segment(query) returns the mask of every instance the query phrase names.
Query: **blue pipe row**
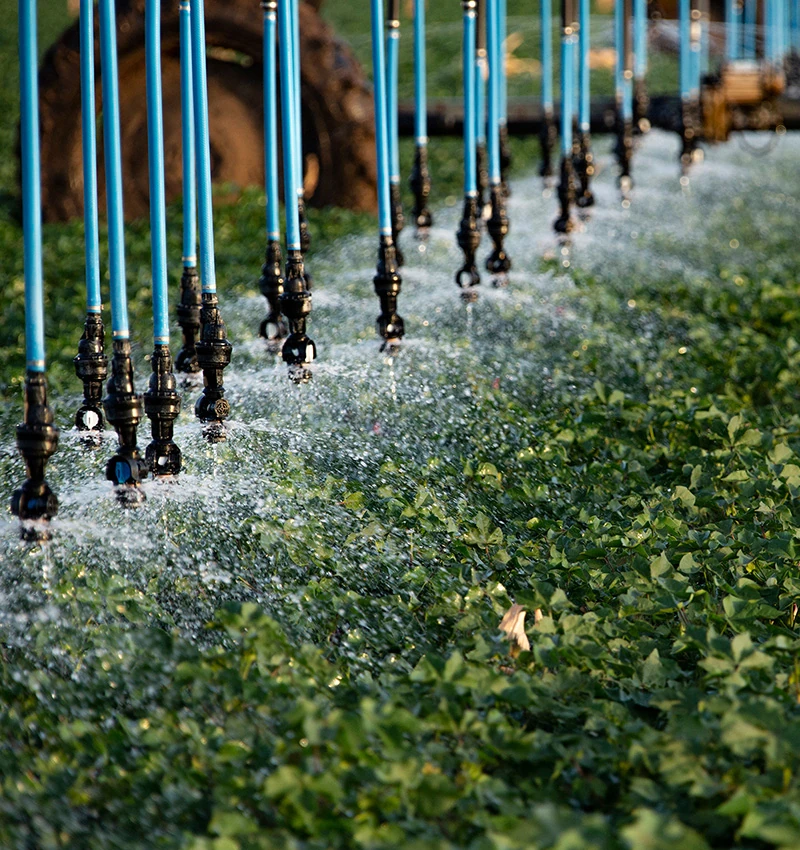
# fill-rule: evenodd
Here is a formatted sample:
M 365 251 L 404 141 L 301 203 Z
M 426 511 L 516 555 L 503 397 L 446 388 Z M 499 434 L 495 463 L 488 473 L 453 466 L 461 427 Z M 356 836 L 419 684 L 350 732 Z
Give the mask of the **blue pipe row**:
M 197 218 L 195 138 L 193 94 L 193 80 L 191 26 L 191 13 L 189 0 L 181 0 L 179 7 L 181 84 L 182 148 L 183 214 L 183 240 L 182 261 L 185 268 L 197 268 Z
M 274 7 L 268 8 L 265 5 L 263 23 L 263 58 L 265 164 L 266 218 L 267 240 L 275 242 L 280 240 L 278 137 L 277 92 L 277 13 Z

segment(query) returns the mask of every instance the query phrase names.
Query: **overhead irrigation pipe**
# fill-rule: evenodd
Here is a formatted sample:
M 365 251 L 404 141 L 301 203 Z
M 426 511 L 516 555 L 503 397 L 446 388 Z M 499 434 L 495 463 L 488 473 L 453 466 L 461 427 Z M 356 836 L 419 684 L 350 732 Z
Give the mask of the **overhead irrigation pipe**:
M 117 432 L 119 446 L 118 451 L 106 464 L 106 478 L 114 483 L 120 503 L 130 506 L 137 505 L 145 498 L 140 489 L 141 479 L 147 476 L 147 467 L 139 452 L 137 441 L 138 426 L 143 416 L 143 400 L 135 391 L 131 351 L 126 282 L 118 72 L 115 0 L 100 0 L 99 6 L 103 111 L 103 130 L 105 159 L 109 253 L 110 294 L 112 321 L 113 357 L 104 405 L 106 417 Z
M 489 165 L 489 181 L 491 205 L 491 214 L 486 226 L 494 247 L 486 262 L 486 268 L 491 273 L 494 286 L 505 285 L 512 263 L 503 246 L 509 231 L 509 223 L 505 203 L 507 192 L 503 187 L 501 160 L 501 146 L 503 83 L 504 73 L 502 69 L 504 63 L 502 33 L 501 0 L 487 0 L 487 41 L 489 52 L 488 143 Z
M 456 274 L 456 282 L 466 300 L 473 300 L 476 296 L 475 287 L 481 282 L 476 263 L 476 255 L 481 239 L 479 224 L 476 144 L 477 72 L 475 59 L 476 45 L 477 11 L 476 0 L 461 0 L 463 12 L 463 47 L 464 113 L 464 203 L 462 217 L 457 234 L 457 240 L 465 261 Z
M 392 222 L 392 232 L 398 266 L 404 265 L 404 257 L 399 245 L 399 236 L 404 227 L 404 218 L 400 188 L 400 162 L 398 128 L 398 94 L 399 72 L 400 22 L 399 16 L 400 0 L 389 0 L 389 10 L 386 22 L 386 57 L 387 65 L 386 88 L 387 92 L 390 166 L 390 191 Z
M 277 53 L 277 0 L 263 0 L 263 81 L 266 207 L 266 244 L 265 259 L 259 283 L 261 291 L 267 302 L 267 316 L 260 324 L 259 335 L 275 346 L 287 336 L 287 329 L 281 313 L 280 298 L 284 291 L 283 263 L 280 228 L 278 118 L 277 106 L 278 94 Z
M 17 447 L 25 463 L 27 478 L 20 489 L 14 492 L 11 503 L 12 513 L 21 519 L 21 534 L 24 540 L 40 540 L 49 537 L 48 523 L 57 513 L 58 503 L 45 478 L 47 463 L 57 448 L 59 433 L 54 424 L 54 415 L 48 404 L 45 372 L 44 303 L 42 260 L 40 135 L 39 130 L 38 96 L 37 6 L 36 0 L 18 0 L 20 72 L 23 227 L 25 282 L 25 317 L 26 371 L 24 393 L 24 418 L 16 432 Z
M 571 233 L 575 227 L 571 214 L 571 206 L 574 200 L 573 179 L 573 121 L 576 30 L 573 0 L 562 0 L 561 7 L 560 76 L 561 100 L 561 114 L 560 129 L 561 151 L 560 179 L 558 191 L 559 203 L 559 215 L 554 224 L 554 228 L 557 233 L 564 235 Z
M 432 216 L 428 204 L 431 191 L 431 179 L 428 164 L 427 92 L 426 45 L 426 0 L 414 0 L 414 79 L 415 153 L 414 164 L 410 175 L 409 184 L 414 197 L 412 213 L 418 238 L 425 239 L 432 224 Z
M 181 410 L 181 398 L 177 390 L 170 347 L 169 308 L 169 281 L 168 277 L 163 112 L 161 53 L 161 0 L 147 0 L 145 13 L 146 90 L 151 239 L 152 296 L 153 309 L 154 349 L 151 358 L 151 375 L 148 389 L 144 396 L 145 413 L 151 421 L 152 439 L 146 450 L 146 460 L 151 473 L 156 477 L 174 476 L 180 472 L 182 464 L 181 451 L 173 439 L 175 422 Z
M 201 290 L 200 336 L 196 344 L 197 361 L 203 373 L 204 389 L 195 406 L 195 414 L 204 425 L 204 437 L 213 442 L 225 439 L 224 421 L 230 414 L 230 406 L 224 395 L 224 369 L 230 364 L 232 349 L 219 308 L 216 280 L 208 106 L 205 24 L 203 0 L 190 0 L 194 114 L 195 120 L 195 149 L 198 195 L 200 240 L 199 247 Z
M 553 86 L 552 15 L 552 0 L 540 0 L 540 25 L 541 29 L 540 38 L 541 63 L 542 67 L 541 84 L 542 120 L 540 132 L 541 148 L 541 160 L 540 175 L 546 180 L 552 177 L 554 173 L 553 164 L 553 152 L 557 138 L 557 132 L 554 115 Z
M 316 345 L 307 335 L 307 319 L 312 307 L 312 296 L 308 289 L 303 253 L 300 212 L 301 200 L 297 187 L 302 183 L 301 158 L 297 155 L 300 143 L 299 76 L 299 57 L 294 56 L 297 43 L 294 37 L 298 9 L 293 0 L 279 0 L 278 13 L 281 95 L 285 214 L 286 222 L 286 267 L 283 293 L 280 297 L 280 309 L 287 320 L 289 332 L 282 349 L 282 358 L 288 366 L 290 379 L 297 383 L 307 382 L 312 376 L 309 366 L 316 358 Z
M 478 202 L 479 218 L 485 218 L 487 214 L 487 195 L 489 188 L 489 179 L 487 155 L 487 87 L 489 80 L 489 64 L 487 42 L 487 5 L 490 0 L 477 0 L 476 14 L 477 18 L 475 63 L 476 97 L 474 114 L 475 120 L 476 158 Z
M 87 442 L 97 442 L 104 429 L 104 415 L 102 409 L 103 386 L 108 376 L 108 359 L 105 353 L 105 330 L 101 313 L 102 307 L 100 281 L 95 90 L 94 7 L 93 0 L 81 0 L 79 20 L 83 175 L 86 291 L 86 319 L 74 363 L 76 374 L 83 384 L 83 401 L 76 413 L 75 426 Z
M 578 108 L 578 153 L 574 165 L 577 181 L 577 191 L 576 202 L 579 208 L 586 209 L 594 205 L 594 197 L 591 187 L 591 180 L 594 174 L 594 156 L 591 149 L 591 115 L 589 54 L 591 41 L 590 13 L 590 0 L 579 0 L 578 20 L 578 87 L 579 91 Z
M 194 79 L 192 62 L 191 11 L 189 0 L 180 0 L 179 10 L 181 111 L 182 141 L 182 176 L 183 222 L 181 295 L 176 310 L 177 320 L 182 332 L 182 345 L 175 359 L 175 368 L 181 373 L 194 374 L 201 370 L 197 359 L 196 344 L 201 328 L 200 316 L 202 303 L 200 282 L 197 270 L 197 213 L 195 137 L 195 123 L 193 99 Z
M 398 345 L 405 333 L 404 321 L 397 311 L 397 302 L 402 284 L 393 237 L 390 177 L 391 166 L 389 105 L 384 30 L 384 15 L 383 0 L 371 0 L 372 52 L 374 85 L 373 89 L 375 110 L 378 189 L 379 245 L 376 273 L 373 279 L 375 291 L 379 299 L 381 312 L 377 320 L 377 331 L 383 341 L 381 349 L 391 353 Z
M 615 0 L 615 41 L 616 47 L 615 88 L 617 107 L 617 139 L 615 152 L 619 168 L 618 182 L 622 197 L 623 205 L 627 205 L 632 186 L 631 167 L 633 152 L 633 54 L 631 33 L 632 15 L 632 0 Z

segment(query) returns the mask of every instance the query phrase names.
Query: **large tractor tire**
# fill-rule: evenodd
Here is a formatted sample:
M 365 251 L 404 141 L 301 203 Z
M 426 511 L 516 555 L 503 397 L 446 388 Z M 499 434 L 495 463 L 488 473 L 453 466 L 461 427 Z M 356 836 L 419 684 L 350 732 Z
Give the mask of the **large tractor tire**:
M 313 206 L 336 205 L 357 210 L 374 210 L 376 203 L 375 140 L 371 89 L 352 53 L 319 17 L 314 0 L 300 4 L 300 16 L 304 170 L 307 200 Z M 214 182 L 236 186 L 264 185 L 262 57 L 262 12 L 258 0 L 206 0 L 211 159 Z M 79 30 L 76 22 L 48 51 L 40 72 L 43 211 L 47 221 L 66 220 L 83 214 L 79 52 Z M 122 156 L 126 217 L 146 216 L 149 208 L 146 119 L 144 26 L 144 0 L 117 0 Z M 163 14 L 163 85 L 167 199 L 177 199 L 181 191 L 181 129 L 178 3 L 168 3 Z M 101 208 L 105 205 L 101 135 L 98 146 Z M 96 43 L 98 113 L 101 109 L 99 47 Z

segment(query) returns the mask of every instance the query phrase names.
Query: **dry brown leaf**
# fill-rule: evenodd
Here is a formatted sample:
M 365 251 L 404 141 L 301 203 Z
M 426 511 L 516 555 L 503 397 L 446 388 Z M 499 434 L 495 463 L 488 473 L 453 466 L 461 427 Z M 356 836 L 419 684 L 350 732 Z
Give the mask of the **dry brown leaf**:
M 512 649 L 511 655 L 515 655 L 519 650 L 526 651 L 530 651 L 530 644 L 524 629 L 526 613 L 525 609 L 521 605 L 514 603 L 503 617 L 499 626 L 500 630 L 504 632 L 515 646 Z

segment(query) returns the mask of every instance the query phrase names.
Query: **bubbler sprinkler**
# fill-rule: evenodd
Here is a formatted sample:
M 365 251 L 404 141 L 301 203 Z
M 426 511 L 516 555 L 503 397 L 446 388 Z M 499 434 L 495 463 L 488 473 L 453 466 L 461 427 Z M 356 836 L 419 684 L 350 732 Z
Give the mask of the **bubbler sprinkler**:
M 511 267 L 511 261 L 504 248 L 504 242 L 509 230 L 509 221 L 506 213 L 505 200 L 507 193 L 503 188 L 501 161 L 501 123 L 502 80 L 504 75 L 500 67 L 504 64 L 501 24 L 501 0 L 488 0 L 487 29 L 489 49 L 490 76 L 489 80 L 488 127 L 489 173 L 491 200 L 491 215 L 487 223 L 487 229 L 492 240 L 494 248 L 486 262 L 486 268 L 492 275 L 492 281 L 495 286 L 507 285 L 507 277 Z
M 20 533 L 23 540 L 30 541 L 49 539 L 49 521 L 57 514 L 58 502 L 45 478 L 46 464 L 57 449 L 59 433 L 54 424 L 54 415 L 48 404 L 45 372 L 44 305 L 42 258 L 40 156 L 38 98 L 37 5 L 35 0 L 19 0 L 19 36 L 21 103 L 21 130 L 25 295 L 26 368 L 23 421 L 16 429 L 17 447 L 26 465 L 27 479 L 12 495 L 11 510 L 21 521 Z
M 389 0 L 388 13 L 386 24 L 387 39 L 386 46 L 386 85 L 388 109 L 389 152 L 390 158 L 390 193 L 392 228 L 392 237 L 395 248 L 397 266 L 404 266 L 404 256 L 399 247 L 399 236 L 405 225 L 400 188 L 400 171 L 398 117 L 398 85 L 399 63 L 400 25 L 399 13 L 400 9 L 400 0 Z
M 615 0 L 615 41 L 617 49 L 615 72 L 615 80 L 617 119 L 617 136 L 615 148 L 615 154 L 619 168 L 618 184 L 621 192 L 623 205 L 627 205 L 632 187 L 631 168 L 633 152 L 633 58 L 631 34 L 632 0 Z
M 410 175 L 409 184 L 415 200 L 412 214 L 418 239 L 426 239 L 433 221 L 428 202 L 431 190 L 431 180 L 428 164 L 428 142 L 427 109 L 425 24 L 426 0 L 414 0 L 414 38 L 415 98 L 415 155 L 414 164 Z
M 487 143 L 487 121 L 486 98 L 489 75 L 489 62 L 487 44 L 487 0 L 477 0 L 477 18 L 475 68 L 476 80 L 475 134 L 476 142 L 476 156 L 479 226 L 490 216 L 491 208 L 488 200 L 489 190 L 489 181 Z
M 118 77 L 115 0 L 100 0 L 99 6 L 104 135 L 109 252 L 109 262 L 113 349 L 111 372 L 103 402 L 107 420 L 117 431 L 119 450 L 106 464 L 106 478 L 115 485 L 117 497 L 121 504 L 128 506 L 138 505 L 144 498 L 140 488 L 141 479 L 147 475 L 147 467 L 139 452 L 137 441 L 137 430 L 143 414 L 143 398 L 135 392 L 129 329 L 126 284 Z
M 591 180 L 595 173 L 594 158 L 591 148 L 590 85 L 589 53 L 590 49 L 590 0 L 579 0 L 578 63 L 578 86 L 579 90 L 578 111 L 578 132 L 576 142 L 577 154 L 574 158 L 574 168 L 576 183 L 576 203 L 579 208 L 586 210 L 594 205 L 595 200 L 591 187 Z
M 651 127 L 647 116 L 650 102 L 646 83 L 646 78 L 648 59 L 647 49 L 648 27 L 648 0 L 633 0 L 633 107 L 633 123 L 635 130 L 641 134 L 647 133 Z
M 476 141 L 477 77 L 475 60 L 477 5 L 476 0 L 461 0 L 463 12 L 463 66 L 464 88 L 464 202 L 462 218 L 457 233 L 457 242 L 464 255 L 464 263 L 455 276 L 456 284 L 462 289 L 462 299 L 473 302 L 477 297 L 476 287 L 481 283 L 476 263 L 476 255 L 481 239 L 478 221 L 478 199 Z
M 284 118 L 282 125 L 287 255 L 284 290 L 278 299 L 281 311 L 286 317 L 290 332 L 283 345 L 282 356 L 289 368 L 289 376 L 296 384 L 311 380 L 312 373 L 308 367 L 316 359 L 316 345 L 307 335 L 307 318 L 312 308 L 312 297 L 308 289 L 302 250 L 298 187 L 301 162 L 299 155 L 300 115 L 297 96 L 299 89 L 299 75 L 291 71 L 296 66 L 299 70 L 299 56 L 294 56 L 298 44 L 293 37 L 298 10 L 293 0 L 280 0 L 278 7 L 278 20 L 280 40 L 281 99 Z
M 84 196 L 85 250 L 87 308 L 83 334 L 78 345 L 78 353 L 73 361 L 77 377 L 82 381 L 84 399 L 75 416 L 75 425 L 86 443 L 98 444 L 104 428 L 104 417 L 102 409 L 102 388 L 108 374 L 108 359 L 105 353 L 105 330 L 101 315 L 97 178 L 96 169 L 97 154 L 96 145 L 94 61 L 94 21 L 92 0 L 80 0 L 80 59 Z
M 196 342 L 201 329 L 200 315 L 202 303 L 199 276 L 197 272 L 196 172 L 195 157 L 195 125 L 193 100 L 194 76 L 192 62 L 191 23 L 191 10 L 189 0 L 181 0 L 179 7 L 182 139 L 183 246 L 182 259 L 183 270 L 180 285 L 180 299 L 176 308 L 177 320 L 182 332 L 182 346 L 175 359 L 175 370 L 187 374 L 196 374 L 201 370 L 197 359 Z
M 541 58 L 542 69 L 541 82 L 541 94 L 543 117 L 540 133 L 541 153 L 541 160 L 540 175 L 547 185 L 552 179 L 554 174 L 553 159 L 553 153 L 558 136 L 554 115 L 553 88 L 552 13 L 552 0 L 540 0 Z
M 230 413 L 230 406 L 224 395 L 224 370 L 231 361 L 232 347 L 227 338 L 227 331 L 219 309 L 216 281 L 208 111 L 206 44 L 203 0 L 190 0 L 192 63 L 194 75 L 193 97 L 195 121 L 195 150 L 198 186 L 202 301 L 200 314 L 201 330 L 196 346 L 198 364 L 203 373 L 204 389 L 195 406 L 195 414 L 204 425 L 203 434 L 209 442 L 219 442 L 226 438 L 224 424 Z
M 284 290 L 283 265 L 279 216 L 278 130 L 277 101 L 277 0 L 262 0 L 263 18 L 265 173 L 266 179 L 266 220 L 267 238 L 265 259 L 259 284 L 268 306 L 267 316 L 261 323 L 258 334 L 276 348 L 287 335 L 286 324 L 281 313 L 280 298 Z
M 148 390 L 144 396 L 145 412 L 151 421 L 152 439 L 146 450 L 146 461 L 151 472 L 155 477 L 178 475 L 182 465 L 181 451 L 173 440 L 174 422 L 180 412 L 181 399 L 178 393 L 170 349 L 169 320 L 169 288 L 167 267 L 165 181 L 161 65 L 161 0 L 147 0 L 145 11 L 146 90 L 147 99 L 148 155 L 151 222 L 152 290 L 154 325 L 154 349 L 151 359 L 152 372 Z
M 561 15 L 562 19 L 561 60 L 560 76 L 561 80 L 561 164 L 558 192 L 560 212 L 554 224 L 555 233 L 565 236 L 573 232 L 575 226 L 571 213 L 571 207 L 574 200 L 573 147 L 574 74 L 575 66 L 575 49 L 577 40 L 576 31 L 575 12 L 573 0 L 562 0 Z
M 404 321 L 397 311 L 397 301 L 402 285 L 402 279 L 398 272 L 398 262 L 392 227 L 392 209 L 390 185 L 390 133 L 391 129 L 389 111 L 390 95 L 386 72 L 386 59 L 383 36 L 383 0 L 371 0 L 372 46 L 376 132 L 376 147 L 378 167 L 378 202 L 380 238 L 376 274 L 373 280 L 375 291 L 379 298 L 381 312 L 377 319 L 377 331 L 383 342 L 380 350 L 392 353 L 396 351 L 405 332 Z

